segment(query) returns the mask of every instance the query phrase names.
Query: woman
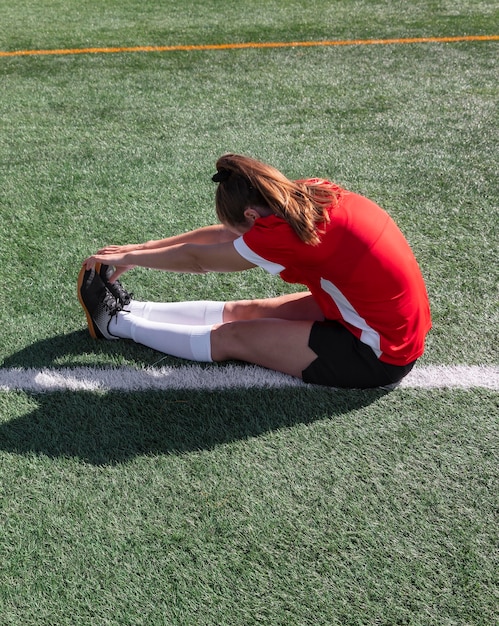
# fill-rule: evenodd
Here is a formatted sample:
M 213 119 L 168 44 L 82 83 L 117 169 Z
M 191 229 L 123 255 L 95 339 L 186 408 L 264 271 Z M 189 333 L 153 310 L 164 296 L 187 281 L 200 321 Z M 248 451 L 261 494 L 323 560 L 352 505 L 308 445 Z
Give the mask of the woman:
M 142 244 L 104 247 L 85 261 L 79 277 L 78 292 L 93 337 L 126 338 L 171 355 L 199 361 L 240 360 L 299 377 L 305 382 L 347 388 L 364 388 L 393 385 L 403 379 L 423 352 L 425 337 L 431 326 L 428 298 L 422 275 L 409 245 L 389 215 L 370 200 L 322 179 L 291 181 L 275 168 L 248 157 L 228 153 L 217 161 L 216 211 L 221 225 L 208 226 L 184 234 Z M 123 272 L 135 266 L 178 272 L 239 272 L 259 266 L 289 282 L 304 285 L 309 291 L 267 299 L 221 302 L 150 303 L 132 300 L 117 280 Z

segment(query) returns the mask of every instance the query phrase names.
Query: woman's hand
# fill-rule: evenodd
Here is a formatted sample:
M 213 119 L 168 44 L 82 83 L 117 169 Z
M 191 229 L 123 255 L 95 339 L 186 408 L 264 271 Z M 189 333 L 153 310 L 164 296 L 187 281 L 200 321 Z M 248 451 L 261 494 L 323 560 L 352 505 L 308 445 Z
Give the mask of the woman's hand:
M 110 282 L 114 282 L 125 272 L 136 267 L 132 264 L 128 264 L 123 262 L 126 254 L 138 248 L 138 246 L 132 244 L 121 246 L 113 245 L 107 246 L 101 249 L 95 254 L 87 258 L 83 264 L 87 269 L 92 269 L 96 263 L 100 263 L 106 265 L 114 266 L 114 272 L 110 278 Z
M 137 266 L 131 265 L 122 265 L 118 266 L 114 266 L 114 272 L 109 279 L 109 282 L 113 283 L 124 273 L 132 269 Z

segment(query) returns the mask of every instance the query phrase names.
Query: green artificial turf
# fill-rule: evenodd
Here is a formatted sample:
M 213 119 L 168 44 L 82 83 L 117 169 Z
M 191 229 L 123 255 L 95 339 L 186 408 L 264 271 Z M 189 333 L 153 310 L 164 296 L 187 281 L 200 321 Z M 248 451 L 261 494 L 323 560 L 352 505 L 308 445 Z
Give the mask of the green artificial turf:
M 375 392 L 284 391 L 153 395 L 123 397 L 120 393 L 101 396 L 54 394 L 31 399 L 10 396 L 7 406 L 14 416 L 0 424 L 3 534 L 0 546 L 2 615 L 5 624 L 404 624 L 492 624 L 495 616 L 497 583 L 495 544 L 497 423 L 491 418 L 495 398 L 485 392 L 407 392 L 382 396 Z
M 289 388 L 207 392 L 187 391 L 134 393 L 74 392 L 35 394 L 0 391 L 0 621 L 7 626 L 184 625 L 492 626 L 497 620 L 497 455 L 498 397 L 494 391 L 403 389 L 390 394 Z M 217 156 L 231 150 L 267 160 L 291 177 L 326 176 L 377 201 L 395 218 L 415 251 L 428 285 L 434 324 L 421 365 L 497 365 L 497 216 L 497 41 L 470 42 L 208 51 L 0 57 L 0 284 L 1 368 L 71 367 L 179 365 L 183 362 L 127 342 L 106 343 L 90 340 L 76 295 L 76 277 L 83 259 L 103 245 L 157 238 L 214 222 L 212 174 Z M 362 1 L 264 2 L 7 2 L 0 0 L 0 51 L 93 47 L 497 34 L 498 9 L 491 1 L 373 2 Z M 134 269 L 122 280 L 141 300 L 262 298 L 296 289 L 258 270 L 234 275 L 187 276 Z

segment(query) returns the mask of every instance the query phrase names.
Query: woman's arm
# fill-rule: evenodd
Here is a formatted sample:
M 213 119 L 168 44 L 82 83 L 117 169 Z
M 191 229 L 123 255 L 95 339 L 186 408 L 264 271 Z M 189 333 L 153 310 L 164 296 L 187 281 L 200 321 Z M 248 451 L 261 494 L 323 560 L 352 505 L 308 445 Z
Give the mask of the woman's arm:
M 137 265 L 154 267 L 140 263 L 124 263 L 111 260 L 111 254 L 116 259 L 123 259 L 124 255 L 135 252 L 144 252 L 161 250 L 182 244 L 207 245 L 213 245 L 232 242 L 239 236 L 232 232 L 223 225 L 219 224 L 200 228 L 182 234 L 169 237 L 159 240 L 151 240 L 143 243 L 119 245 L 109 245 L 99 250 L 92 258 L 102 257 L 102 255 L 106 255 L 106 261 L 100 260 L 106 264 L 115 266 L 115 272 L 110 278 L 111 282 L 117 280 L 121 274 Z
M 90 270 L 97 263 L 122 267 L 133 267 L 137 266 L 169 271 L 187 273 L 228 272 L 242 271 L 256 266 L 243 258 L 235 249 L 232 241 L 216 244 L 202 244 L 186 243 L 172 244 L 162 248 L 122 250 L 115 246 L 110 246 L 87 258 L 84 264 Z
M 175 245 L 186 243 L 204 245 L 215 244 L 234 241 L 239 236 L 232 232 L 223 225 L 219 224 L 199 228 L 185 233 L 169 237 L 159 240 L 151 240 L 143 243 L 120 246 L 115 246 L 116 249 L 122 249 L 122 251 L 143 250 L 150 250 L 161 249 Z

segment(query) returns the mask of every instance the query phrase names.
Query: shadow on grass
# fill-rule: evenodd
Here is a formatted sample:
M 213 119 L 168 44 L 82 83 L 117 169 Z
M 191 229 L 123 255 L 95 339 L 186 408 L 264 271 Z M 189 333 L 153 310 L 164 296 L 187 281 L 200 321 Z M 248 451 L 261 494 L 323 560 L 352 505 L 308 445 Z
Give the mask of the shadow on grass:
M 223 444 L 259 436 L 268 432 L 322 419 L 332 419 L 370 404 L 387 393 L 380 390 L 351 391 L 309 387 L 305 388 L 206 391 L 153 391 L 129 393 L 119 392 L 95 393 L 65 391 L 30 396 L 30 410 L 22 415 L 0 423 L 0 450 L 21 454 L 38 454 L 53 457 L 72 457 L 96 465 L 115 464 L 125 462 L 139 455 L 175 454 L 210 449 Z M 48 367 L 62 355 L 77 354 L 78 348 L 88 344 L 79 332 L 43 342 L 35 347 L 36 359 L 20 352 L 3 363 L 8 367 Z M 131 345 L 117 341 L 125 351 Z
M 129 341 L 97 341 L 91 338 L 87 330 L 81 330 L 48 338 L 27 346 L 4 359 L 2 366 L 6 368 L 41 368 L 59 365 L 70 367 L 75 367 L 88 364 L 88 358 L 84 359 L 82 355 L 94 354 L 96 358 L 95 363 L 101 363 L 103 356 L 108 364 L 110 360 L 117 361 L 131 361 L 135 364 L 146 366 L 151 365 L 166 355 Z M 176 364 L 179 360 L 168 357 L 164 364 Z
M 52 457 L 75 457 L 89 463 L 99 465 L 121 463 L 139 455 L 154 454 L 168 454 L 210 449 L 222 444 L 254 437 L 275 430 L 313 422 L 319 419 L 331 419 L 370 404 L 384 394 L 378 390 L 360 391 L 332 391 L 320 388 L 313 388 L 202 392 L 157 392 L 92 394 L 87 392 L 61 392 L 31 396 L 38 405 L 35 409 L 0 425 L 0 450 L 21 454 L 35 453 Z

